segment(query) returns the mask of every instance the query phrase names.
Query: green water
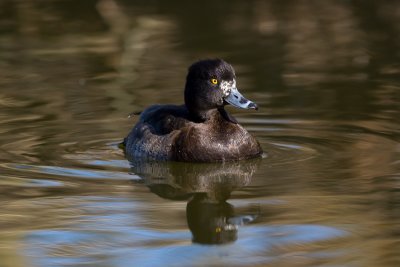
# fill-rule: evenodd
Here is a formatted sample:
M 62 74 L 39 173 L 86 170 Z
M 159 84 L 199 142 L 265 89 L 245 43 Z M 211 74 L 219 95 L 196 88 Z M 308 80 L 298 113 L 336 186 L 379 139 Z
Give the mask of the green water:
M 400 263 L 400 61 L 400 4 L 396 1 L 227 1 L 161 1 L 67 0 L 13 1 L 2 0 L 0 4 L 0 201 L 0 266 L 113 266 L 370 266 L 397 267 Z M 234 66 L 240 91 L 260 106 L 259 112 L 228 109 L 260 142 L 266 154 L 262 159 L 235 163 L 201 164 L 127 162 L 117 145 L 137 120 L 126 115 L 155 103 L 183 103 L 182 93 L 187 67 L 199 58 L 221 57 Z

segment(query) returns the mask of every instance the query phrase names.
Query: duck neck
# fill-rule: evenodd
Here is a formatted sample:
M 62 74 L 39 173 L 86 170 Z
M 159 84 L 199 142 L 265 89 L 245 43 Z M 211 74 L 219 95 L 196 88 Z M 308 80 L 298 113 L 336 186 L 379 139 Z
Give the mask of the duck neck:
M 188 108 L 187 108 L 189 112 L 189 117 L 195 122 L 204 122 L 212 118 L 217 114 L 218 114 L 225 120 L 229 122 L 234 124 L 238 124 L 237 120 L 231 115 L 222 107 L 221 108 L 204 111 L 192 111 Z
M 191 109 L 186 105 L 187 108 L 189 112 L 189 116 L 193 121 L 198 122 L 203 122 L 208 120 L 211 118 L 212 112 L 214 110 L 195 110 Z
M 189 113 L 189 115 L 190 119 L 196 122 L 203 122 L 209 119 L 212 113 L 213 109 L 200 97 L 195 97 L 199 94 L 196 92 L 200 92 L 204 89 L 200 87 L 198 87 L 195 83 L 188 81 L 186 82 L 184 95 L 185 105 Z M 192 79 L 187 79 L 190 80 Z

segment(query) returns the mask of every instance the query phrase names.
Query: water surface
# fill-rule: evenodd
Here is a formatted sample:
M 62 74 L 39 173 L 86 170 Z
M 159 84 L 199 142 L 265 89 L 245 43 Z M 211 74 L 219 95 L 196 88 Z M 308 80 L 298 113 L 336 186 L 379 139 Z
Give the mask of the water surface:
M 64 1 L 6 1 L 0 1 L 0 195 L 2 207 L 0 215 L 0 266 L 343 266 L 399 266 L 400 236 L 400 109 L 400 4 L 395 1 L 295 1 L 206 1 L 198 4 L 185 1 L 116 1 L 112 0 Z M 183 103 L 182 91 L 187 68 L 195 59 L 221 56 L 235 67 L 241 92 L 260 106 L 259 112 L 228 109 L 260 142 L 266 154 L 262 159 L 226 164 L 191 164 L 127 161 L 117 146 L 138 118 L 126 116 L 153 103 Z

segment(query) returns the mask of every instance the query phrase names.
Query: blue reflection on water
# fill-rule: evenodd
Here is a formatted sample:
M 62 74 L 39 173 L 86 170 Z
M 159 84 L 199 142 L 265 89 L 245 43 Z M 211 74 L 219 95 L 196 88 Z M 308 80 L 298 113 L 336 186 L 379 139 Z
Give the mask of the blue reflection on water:
M 11 168 L 9 169 L 28 171 L 36 173 L 44 173 L 50 175 L 73 177 L 85 178 L 90 179 L 90 178 L 95 179 L 106 179 L 121 180 L 123 179 L 130 180 L 138 177 L 128 174 L 124 172 L 96 170 L 85 169 L 71 168 L 55 166 L 39 166 L 24 164 L 19 164 L 9 163 L 7 164 L 2 164 L 2 167 Z
M 346 236 L 345 231 L 330 227 L 314 225 L 286 225 L 282 226 L 245 226 L 239 232 L 239 237 L 236 242 L 223 245 L 202 245 L 191 243 L 191 235 L 189 231 L 181 230 L 172 232 L 148 230 L 134 227 L 125 228 L 121 231 L 96 231 L 44 230 L 31 233 L 26 236 L 27 252 L 34 260 L 34 266 L 64 266 L 88 264 L 93 266 L 101 261 L 103 266 L 199 266 L 222 265 L 245 266 L 257 264 L 264 264 L 275 261 L 279 261 L 280 256 L 274 248 L 293 245 L 302 245 L 300 252 L 304 254 L 304 246 L 313 242 L 324 241 Z M 318 253 L 314 250 L 307 257 L 320 258 L 328 258 L 337 256 L 337 251 Z M 292 255 L 295 249 L 291 248 Z

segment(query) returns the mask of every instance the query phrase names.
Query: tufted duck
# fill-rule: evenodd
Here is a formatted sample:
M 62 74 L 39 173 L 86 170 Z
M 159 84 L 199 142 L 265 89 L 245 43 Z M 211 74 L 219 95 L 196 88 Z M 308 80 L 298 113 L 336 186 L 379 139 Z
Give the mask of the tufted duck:
M 225 105 L 230 104 L 236 107 L 246 109 L 257 109 L 257 105 L 240 94 L 236 86 L 235 72 L 231 65 L 220 59 L 198 61 L 189 67 L 184 94 L 185 104 L 180 106 L 172 105 L 153 105 L 142 112 L 139 121 L 124 140 L 123 145 L 126 154 L 130 159 L 141 158 L 156 160 L 163 160 L 197 162 L 214 162 L 239 160 L 257 157 L 262 154 L 262 150 L 256 139 L 250 134 L 224 109 Z

